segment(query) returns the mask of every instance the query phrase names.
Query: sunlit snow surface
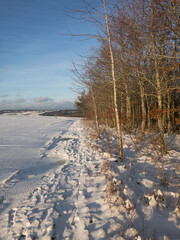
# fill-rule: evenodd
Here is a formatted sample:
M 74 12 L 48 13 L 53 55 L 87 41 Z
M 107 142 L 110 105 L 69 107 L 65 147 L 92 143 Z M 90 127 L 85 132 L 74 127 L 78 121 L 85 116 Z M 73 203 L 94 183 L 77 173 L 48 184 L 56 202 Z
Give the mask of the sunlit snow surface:
M 114 129 L 101 129 L 101 139 L 97 139 L 93 128 L 93 124 L 88 121 L 81 121 L 77 119 L 68 118 L 43 117 L 32 113 L 28 115 L 6 115 L 0 116 L 1 135 L 0 146 L 0 171 L 1 176 L 0 183 L 0 240 L 75 240 L 79 239 L 86 240 L 113 240 L 117 239 L 130 240 L 156 239 L 161 240 L 180 240 L 179 180 L 180 172 L 179 164 L 180 158 L 180 135 L 165 136 L 169 147 L 169 153 L 160 159 L 154 145 L 148 145 L 151 133 L 143 138 L 143 141 L 135 142 L 137 135 L 133 134 L 123 134 L 124 162 L 119 162 L 116 153 L 116 146 L 117 135 Z M 112 149 L 112 156 L 108 153 Z
M 64 134 L 70 126 L 75 120 L 71 118 L 63 118 L 47 117 L 41 116 L 36 113 L 28 115 L 21 114 L 17 115 L 1 115 L 0 118 L 0 201 L 0 213 L 6 212 L 10 207 L 14 207 L 32 191 L 35 187 L 39 185 L 47 173 L 56 167 L 57 159 L 59 164 L 64 163 L 65 159 L 59 155 L 59 159 L 46 156 L 46 151 L 54 147 L 55 147 L 57 139 L 60 139 L 62 134 Z

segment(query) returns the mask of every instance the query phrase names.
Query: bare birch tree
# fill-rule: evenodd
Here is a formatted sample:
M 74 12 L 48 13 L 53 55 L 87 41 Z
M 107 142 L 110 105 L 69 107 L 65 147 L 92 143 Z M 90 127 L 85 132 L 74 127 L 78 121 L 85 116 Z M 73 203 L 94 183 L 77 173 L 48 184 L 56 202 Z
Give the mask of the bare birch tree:
M 115 65 L 113 52 L 112 47 L 111 37 L 110 33 L 108 17 L 106 7 L 106 1 L 104 0 L 103 1 L 104 10 L 106 22 L 107 38 L 108 36 L 109 49 L 111 60 L 111 69 L 112 73 L 113 87 L 114 107 L 115 111 L 116 124 L 118 136 L 119 148 L 119 156 L 122 161 L 123 159 L 123 151 L 122 134 L 122 125 L 120 123 L 118 107 L 117 100 L 117 82 L 115 74 Z

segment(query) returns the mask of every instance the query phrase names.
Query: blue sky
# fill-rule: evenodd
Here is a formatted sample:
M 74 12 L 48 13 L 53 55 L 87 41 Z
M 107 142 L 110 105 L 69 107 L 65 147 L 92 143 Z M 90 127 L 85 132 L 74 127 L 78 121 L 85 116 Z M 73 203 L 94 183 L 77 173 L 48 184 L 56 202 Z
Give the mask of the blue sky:
M 0 110 L 5 109 L 21 109 L 26 108 L 43 109 L 47 108 L 52 109 L 57 109 L 72 108 L 76 95 L 72 90 L 73 84 L 73 74 L 71 73 L 72 65 L 72 60 L 78 63 L 82 59 L 77 55 L 86 55 L 91 47 L 96 43 L 92 40 L 88 41 L 84 41 L 80 38 L 60 35 L 68 32 L 68 28 L 74 32 L 83 32 L 92 28 L 87 23 L 83 25 L 78 24 L 71 18 L 66 15 L 65 11 L 69 8 L 79 8 L 82 0 L 4 0 L 0 0 Z

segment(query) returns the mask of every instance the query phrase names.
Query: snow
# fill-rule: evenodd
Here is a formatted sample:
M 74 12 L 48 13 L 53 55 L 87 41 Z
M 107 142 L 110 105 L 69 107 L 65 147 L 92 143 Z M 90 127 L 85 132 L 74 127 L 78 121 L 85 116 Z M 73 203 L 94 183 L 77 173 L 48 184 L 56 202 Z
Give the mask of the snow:
M 75 239 L 91 240 L 102 239 L 180 239 L 179 176 L 179 162 L 180 158 L 179 137 L 174 135 L 171 139 L 166 137 L 172 150 L 159 162 L 152 145 L 152 152 L 147 151 L 141 146 L 140 142 L 135 143 L 133 135 L 123 135 L 125 162 L 118 162 L 115 142 L 116 136 L 113 130 L 104 131 L 101 140 L 96 139 L 94 131 L 79 119 L 65 118 L 44 117 L 29 113 L 29 115 L 0 115 L 0 132 L 1 136 L 0 143 L 0 186 L 1 190 L 0 197 L 0 239 L 10 240 L 15 239 L 40 239 L 44 240 Z M 135 144 L 138 144 L 138 152 Z
M 68 118 L 61 118 L 49 117 L 47 118 L 40 116 L 36 113 L 29 115 L 22 114 L 16 115 L 1 115 L 0 118 L 0 186 L 0 198 L 2 202 L 0 206 L 0 211 L 1 215 L 12 207 L 16 207 L 21 199 L 28 196 L 31 191 L 42 182 L 43 179 L 49 171 L 53 170 L 57 163 L 60 165 L 67 159 L 62 156 L 57 158 L 45 156 L 47 151 L 48 152 L 56 146 L 56 142 L 60 140 L 62 134 L 67 131 L 69 127 L 75 120 Z

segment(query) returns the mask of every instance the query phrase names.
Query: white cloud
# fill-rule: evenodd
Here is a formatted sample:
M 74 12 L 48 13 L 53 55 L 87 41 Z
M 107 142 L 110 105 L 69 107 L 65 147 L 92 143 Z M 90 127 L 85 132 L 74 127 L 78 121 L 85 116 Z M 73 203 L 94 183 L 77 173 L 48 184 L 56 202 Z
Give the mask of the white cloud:
M 9 94 L 2 94 L 0 97 L 3 98 L 5 98 L 9 96 Z
M 23 98 L 18 98 L 14 100 L 13 103 L 15 104 L 19 104 L 20 103 L 21 104 L 26 102 L 27 101 Z
M 61 101 L 54 101 L 53 99 L 46 97 L 39 97 L 29 101 L 28 101 L 23 98 L 19 98 L 12 100 L 4 100 L 0 101 L 0 110 L 21 110 L 25 109 L 32 110 L 54 110 L 69 109 L 73 109 L 74 107 L 74 102 L 70 100 L 68 102 L 67 100 Z
M 50 102 L 54 100 L 53 99 L 46 97 L 37 97 L 39 98 L 35 98 L 34 101 L 36 103 Z

